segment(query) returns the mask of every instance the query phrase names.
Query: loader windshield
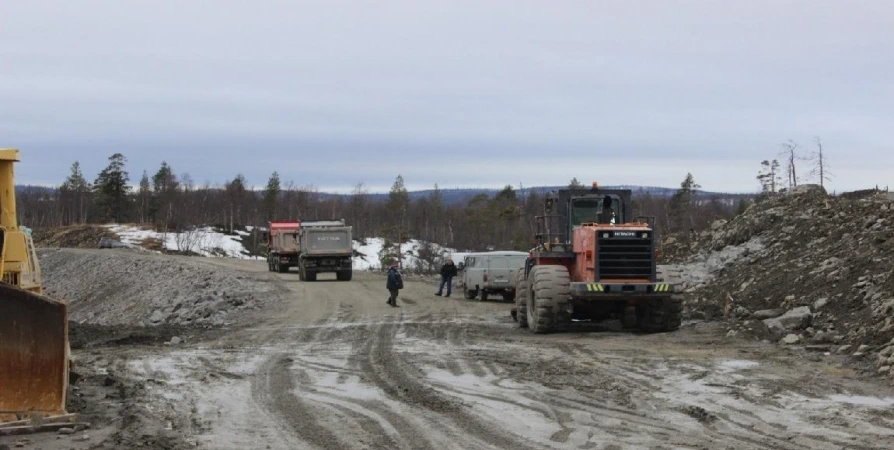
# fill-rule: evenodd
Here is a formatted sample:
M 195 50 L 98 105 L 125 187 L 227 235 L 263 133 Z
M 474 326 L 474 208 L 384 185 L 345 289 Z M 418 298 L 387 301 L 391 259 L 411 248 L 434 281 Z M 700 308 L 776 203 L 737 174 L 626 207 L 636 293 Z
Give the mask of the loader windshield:
M 612 213 L 614 213 L 615 223 L 620 222 L 621 218 L 620 201 L 612 196 L 605 196 L 603 197 L 593 197 L 572 199 L 572 226 L 579 226 L 586 223 L 598 223 L 607 224 L 612 222 Z

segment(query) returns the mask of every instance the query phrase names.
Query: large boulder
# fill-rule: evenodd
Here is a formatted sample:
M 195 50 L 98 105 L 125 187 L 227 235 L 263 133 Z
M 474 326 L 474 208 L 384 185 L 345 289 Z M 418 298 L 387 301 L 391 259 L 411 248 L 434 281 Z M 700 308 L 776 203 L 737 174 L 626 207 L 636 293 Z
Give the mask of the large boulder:
M 785 335 L 792 331 L 805 329 L 810 326 L 812 319 L 812 314 L 809 307 L 798 307 L 776 318 L 766 319 L 763 322 L 774 335 Z
M 823 195 L 827 195 L 827 192 L 824 187 L 816 184 L 804 184 L 795 187 L 791 189 L 790 193 L 793 195 L 811 194 L 814 193 Z
M 779 317 L 787 312 L 783 309 L 769 309 L 767 310 L 760 310 L 753 313 L 753 318 L 759 320 L 774 319 Z

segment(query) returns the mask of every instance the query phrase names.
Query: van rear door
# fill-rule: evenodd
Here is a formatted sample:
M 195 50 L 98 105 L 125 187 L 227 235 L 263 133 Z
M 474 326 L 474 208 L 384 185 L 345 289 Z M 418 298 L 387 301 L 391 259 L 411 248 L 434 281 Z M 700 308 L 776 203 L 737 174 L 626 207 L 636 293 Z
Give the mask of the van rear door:
M 489 285 L 494 288 L 507 288 L 511 286 L 511 282 L 514 278 L 514 272 L 510 266 L 510 258 L 507 256 L 492 256 L 488 258 L 487 279 Z

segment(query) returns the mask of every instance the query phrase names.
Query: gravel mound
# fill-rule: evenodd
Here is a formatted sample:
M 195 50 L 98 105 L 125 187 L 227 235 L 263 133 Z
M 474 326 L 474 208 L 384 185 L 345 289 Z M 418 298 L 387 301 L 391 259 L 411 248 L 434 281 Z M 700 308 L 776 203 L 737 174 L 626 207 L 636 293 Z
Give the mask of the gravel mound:
M 894 204 L 886 197 L 875 195 L 859 197 L 831 197 L 820 189 L 804 189 L 796 193 L 763 199 L 729 222 L 720 222 L 688 243 L 689 255 L 685 263 L 671 266 L 688 289 L 687 312 L 690 318 L 729 318 L 740 331 L 760 331 L 771 340 L 794 342 L 793 334 L 818 352 L 824 344 L 830 352 L 857 350 L 856 357 L 883 363 L 877 367 L 883 375 L 893 371 L 894 359 L 884 355 L 894 355 L 894 282 Z M 798 319 L 781 325 L 779 320 L 765 318 L 767 310 L 797 312 Z
M 265 272 L 257 276 L 207 263 L 200 258 L 177 257 L 154 255 L 128 250 L 106 250 L 40 249 L 38 255 L 42 267 L 45 290 L 49 296 L 66 300 L 70 303 L 69 312 L 71 321 L 95 325 L 126 325 L 143 326 L 203 324 L 218 325 L 235 322 L 248 311 L 261 308 L 264 303 L 277 297 L 278 285 L 273 281 L 264 279 Z

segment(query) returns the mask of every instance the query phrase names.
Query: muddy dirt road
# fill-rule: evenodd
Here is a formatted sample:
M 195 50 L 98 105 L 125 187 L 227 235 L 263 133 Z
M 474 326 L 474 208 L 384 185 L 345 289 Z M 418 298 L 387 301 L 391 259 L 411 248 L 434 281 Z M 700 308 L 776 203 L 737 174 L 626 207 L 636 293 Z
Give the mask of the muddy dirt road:
M 211 260 L 207 263 L 283 286 L 279 307 L 252 319 L 252 323 L 219 330 L 179 345 L 133 345 L 93 349 L 87 362 L 113 359 L 117 377 L 139 385 L 138 403 L 129 414 L 141 417 L 141 429 L 130 428 L 93 446 L 122 447 L 148 441 L 147 448 L 272 449 L 545 449 L 859 449 L 894 448 L 894 392 L 868 381 L 861 381 L 835 357 L 727 338 L 712 324 L 688 324 L 677 333 L 653 335 L 633 334 L 582 324 L 566 335 L 535 336 L 516 328 L 508 313 L 510 304 L 435 297 L 432 284 L 408 281 L 397 308 L 389 308 L 382 275 L 356 274 L 354 282 L 299 282 L 296 274 L 269 274 L 263 262 Z

